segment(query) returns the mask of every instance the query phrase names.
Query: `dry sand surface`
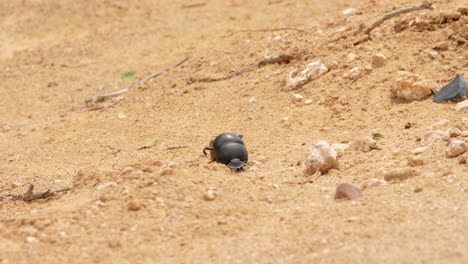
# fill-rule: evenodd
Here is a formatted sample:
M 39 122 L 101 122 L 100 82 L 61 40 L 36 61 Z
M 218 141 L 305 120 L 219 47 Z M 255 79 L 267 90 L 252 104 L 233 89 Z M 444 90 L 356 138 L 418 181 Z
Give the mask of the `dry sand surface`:
M 465 0 L 435 0 L 433 7 L 393 17 L 371 31 L 369 40 L 362 31 L 384 14 L 400 8 L 421 4 L 410 0 L 383 1 L 203 0 L 122 1 L 4 0 L 0 5 L 0 263 L 238 263 L 468 263 L 468 176 L 467 153 L 448 158 L 446 150 L 451 141 L 468 142 L 468 109 L 455 110 L 456 102 L 433 103 L 430 96 L 414 101 L 392 99 L 392 81 L 401 70 L 418 74 L 439 88 L 461 73 L 468 74 L 468 6 Z M 201 151 L 215 135 L 227 131 L 243 134 L 250 160 L 243 172 L 235 173 L 222 164 L 212 163 Z M 308 149 L 319 140 L 350 145 L 339 157 L 338 167 L 320 176 L 304 174 Z M 328 69 L 324 74 L 294 89 L 286 85 L 289 73 L 319 59 Z M 166 68 L 166 72 L 127 93 L 98 102 L 88 101 L 98 94 L 110 93 L 129 86 L 148 75 Z M 335 187 L 344 181 L 362 189 L 362 197 L 350 200 L 334 200 Z M 27 202 L 13 198 L 26 192 L 30 183 L 35 185 L 34 191 L 74 189 L 45 198 Z M 247 67 L 277 55 L 291 56 L 278 62 Z M 371 64 L 377 53 L 382 53 L 387 60 Z M 247 71 L 228 79 L 222 78 L 246 67 Z M 189 60 L 178 66 L 174 65 L 188 56 Z M 300 94 L 304 98 L 297 102 L 293 94 Z

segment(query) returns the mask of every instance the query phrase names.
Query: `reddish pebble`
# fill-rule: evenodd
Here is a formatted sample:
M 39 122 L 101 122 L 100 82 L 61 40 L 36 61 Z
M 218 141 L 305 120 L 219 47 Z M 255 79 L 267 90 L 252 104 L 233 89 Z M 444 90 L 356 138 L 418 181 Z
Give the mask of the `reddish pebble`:
M 362 191 L 357 187 L 349 183 L 343 182 L 345 183 L 341 183 L 337 186 L 335 195 L 334 199 L 353 199 L 362 196 Z

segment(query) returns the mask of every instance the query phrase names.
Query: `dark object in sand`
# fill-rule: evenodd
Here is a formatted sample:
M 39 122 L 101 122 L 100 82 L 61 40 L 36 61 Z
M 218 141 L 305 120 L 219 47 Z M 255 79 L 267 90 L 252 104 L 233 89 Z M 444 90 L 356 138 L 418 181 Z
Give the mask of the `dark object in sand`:
M 435 93 L 433 97 L 433 102 L 439 103 L 444 101 L 451 100 L 461 100 L 467 97 L 468 97 L 468 81 L 464 79 L 463 75 L 459 74 L 457 74 L 457 75 L 454 80 L 453 80 L 442 88 L 442 89 Z

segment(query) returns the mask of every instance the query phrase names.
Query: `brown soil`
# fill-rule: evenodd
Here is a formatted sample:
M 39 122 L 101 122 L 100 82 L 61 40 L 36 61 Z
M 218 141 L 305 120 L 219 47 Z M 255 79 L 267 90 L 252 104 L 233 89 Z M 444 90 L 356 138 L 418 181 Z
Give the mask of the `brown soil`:
M 468 263 L 468 167 L 457 158 L 447 158 L 444 152 L 447 138 L 436 134 L 453 127 L 468 131 L 467 111 L 454 111 L 454 103 L 435 104 L 429 99 L 407 103 L 396 103 L 390 96 L 390 85 L 398 70 L 410 71 L 443 85 L 460 73 L 468 73 L 468 51 L 466 1 L 435 1 L 433 10 L 421 10 L 390 19 L 371 32 L 372 39 L 355 45 L 364 35 L 357 30 L 395 9 L 416 4 L 408 0 L 386 1 L 294 1 L 290 0 L 266 1 L 149 1 L 87 1 L 53 0 L 49 1 L 0 1 L 0 163 L 0 259 L 1 263 L 59 262 L 82 263 L 186 262 L 337 263 L 349 262 L 398 263 Z M 126 87 L 149 74 L 171 66 L 190 54 L 190 76 L 194 79 L 222 77 L 270 55 L 304 53 L 287 64 L 269 64 L 225 81 L 185 83 L 189 63 L 183 64 L 123 95 L 119 103 L 115 98 L 92 105 L 85 103 L 102 83 L 105 94 Z M 318 140 L 348 144 L 378 132 L 377 149 L 367 152 L 346 150 L 339 160 L 339 168 L 317 178 L 303 176 L 304 163 L 309 147 Z M 233 173 L 224 165 L 212 163 L 200 152 L 214 136 L 225 131 L 242 133 L 249 152 L 249 163 L 243 172 Z M 424 164 L 412 168 L 412 178 L 391 181 L 385 186 L 364 189 L 362 197 L 349 201 L 334 201 L 334 190 L 340 182 L 349 182 L 360 187 L 373 178 L 381 179 L 384 171 L 406 168 L 410 151 L 420 146 L 430 146 L 421 156 Z M 294 91 L 286 89 L 286 78 L 291 70 L 317 59 L 332 67 L 329 72 Z M 29 202 L 7 199 L 7 194 L 23 194 L 31 182 L 37 191 L 73 187 L 72 191 Z M 342 77 L 352 68 L 370 66 L 372 56 L 379 52 L 385 54 L 389 61 L 384 67 L 372 69 L 354 81 Z M 293 92 L 312 100 L 312 104 L 291 103 Z M 304 29 L 241 32 L 240 30 L 287 28 Z M 216 189 L 217 197 L 205 197 L 209 188 Z M 434 59 L 427 55 L 432 49 L 439 51 Z M 354 13 L 344 15 L 341 11 L 354 7 Z M 135 76 L 121 78 L 128 71 L 135 71 Z M 155 138 L 156 144 L 139 149 Z M 357 57 L 349 61 L 348 53 L 354 53 Z

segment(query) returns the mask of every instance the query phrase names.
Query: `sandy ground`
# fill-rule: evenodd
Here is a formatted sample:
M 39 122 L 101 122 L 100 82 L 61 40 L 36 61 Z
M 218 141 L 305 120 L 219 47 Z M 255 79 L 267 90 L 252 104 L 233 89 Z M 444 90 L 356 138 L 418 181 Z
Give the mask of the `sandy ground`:
M 362 41 L 365 34 L 358 31 L 390 11 L 419 3 L 412 1 L 294 1 L 286 0 L 252 1 L 235 0 L 227 1 L 127 1 L 16 0 L 0 2 L 0 185 L 0 263 L 58 262 L 77 263 L 237 263 L 468 263 L 468 167 L 462 157 L 448 158 L 445 153 L 449 129 L 457 128 L 463 133 L 457 138 L 468 142 L 468 111 L 455 111 L 453 102 L 434 104 L 430 98 L 412 102 L 399 102 L 391 98 L 390 87 L 399 70 L 418 74 L 441 86 L 468 69 L 467 3 L 462 0 L 434 1 L 434 10 L 420 10 L 390 19 L 372 31 L 370 40 Z M 339 157 L 339 167 L 319 177 L 304 175 L 307 151 L 317 140 L 354 145 L 365 137 L 377 137 L 375 148 L 368 152 L 351 147 Z M 250 161 L 243 172 L 236 173 L 202 155 L 202 150 L 214 136 L 226 130 L 243 134 Z M 314 60 L 321 60 L 330 70 L 324 74 L 292 92 L 286 85 L 288 73 Z M 205 80 L 220 78 L 268 57 L 282 54 L 301 54 L 288 63 L 268 64 L 227 80 L 211 82 Z M 151 73 L 170 67 L 168 71 L 121 96 L 93 104 L 84 103 L 98 93 L 104 94 L 127 87 Z M 74 188 L 48 198 L 31 201 L 12 200 L 10 195 L 22 195 L 30 183 L 34 184 L 36 190 Z M 364 189 L 362 197 L 348 201 L 334 201 L 335 187 L 343 181 Z M 410 175 L 389 181 L 386 185 L 364 188 L 371 179 L 379 179 L 396 170 L 410 170 Z M 370 67 L 373 55 L 383 53 L 389 61 L 382 67 Z M 354 67 L 362 67 L 362 75 L 352 79 L 342 77 Z M 313 101 L 309 104 L 292 102 L 294 92 Z M 415 158 L 411 151 L 419 147 L 428 147 Z M 188 56 L 189 60 L 177 67 L 172 66 Z M 215 197 L 206 197 L 208 189 L 215 190 Z M 349 14 L 342 14 L 347 8 L 354 8 Z

